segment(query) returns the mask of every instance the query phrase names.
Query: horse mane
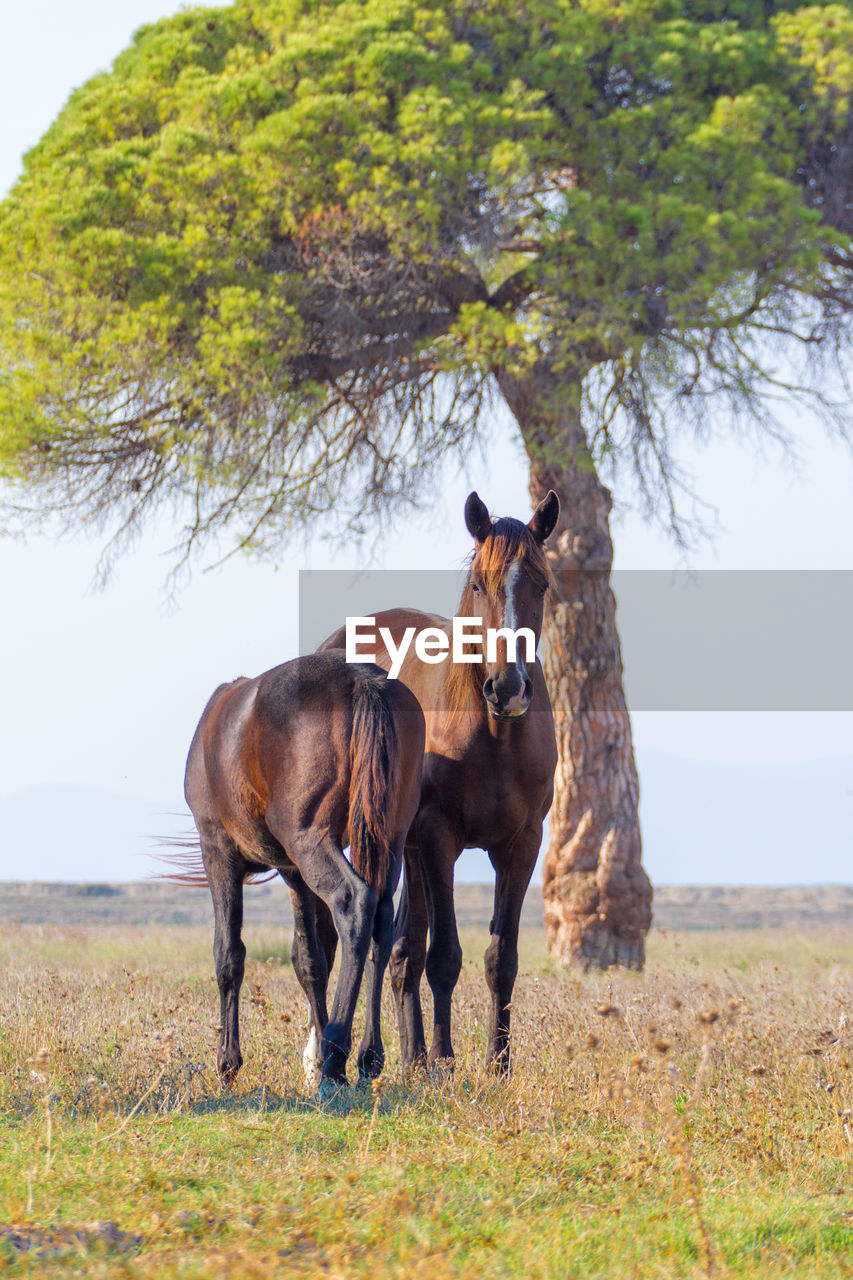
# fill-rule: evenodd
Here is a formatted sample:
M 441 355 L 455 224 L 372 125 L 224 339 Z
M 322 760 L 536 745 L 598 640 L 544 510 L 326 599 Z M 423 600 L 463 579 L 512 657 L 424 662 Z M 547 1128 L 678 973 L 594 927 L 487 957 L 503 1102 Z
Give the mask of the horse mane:
M 470 557 L 468 577 L 455 616 L 472 616 L 474 598 L 470 584 L 472 574 L 476 573 L 480 578 L 488 596 L 495 600 L 511 566 L 517 559 L 538 587 L 553 587 L 554 580 L 546 554 L 526 523 L 510 517 L 503 517 L 493 523 L 491 531 Z M 485 669 L 482 663 L 451 663 L 446 682 L 448 701 L 448 712 L 451 717 L 462 713 L 470 697 L 479 697 L 485 678 Z

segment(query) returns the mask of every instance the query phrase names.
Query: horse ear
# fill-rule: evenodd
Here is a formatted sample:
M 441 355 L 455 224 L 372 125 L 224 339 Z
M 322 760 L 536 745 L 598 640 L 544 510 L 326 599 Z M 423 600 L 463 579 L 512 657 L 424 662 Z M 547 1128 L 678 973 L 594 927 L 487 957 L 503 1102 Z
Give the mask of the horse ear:
M 476 491 L 472 491 L 467 498 L 465 506 L 465 521 L 467 529 L 478 543 L 483 543 L 492 530 L 492 521 L 487 508 L 480 498 Z
M 543 544 L 553 531 L 560 513 L 560 504 L 558 496 L 552 489 L 538 506 L 528 524 L 529 528 L 537 543 Z

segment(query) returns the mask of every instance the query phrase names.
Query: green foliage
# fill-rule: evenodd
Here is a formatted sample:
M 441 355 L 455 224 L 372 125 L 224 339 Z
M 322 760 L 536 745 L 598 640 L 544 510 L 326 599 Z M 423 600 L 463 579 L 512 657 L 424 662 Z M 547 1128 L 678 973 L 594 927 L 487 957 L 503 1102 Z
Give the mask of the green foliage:
M 131 520 L 157 499 L 192 497 L 197 507 L 193 535 L 236 518 L 249 543 L 337 503 L 353 520 L 424 483 L 432 463 L 476 428 L 488 379 L 495 370 L 523 371 L 542 358 L 579 378 L 596 367 L 602 405 L 614 400 L 645 430 L 636 383 L 678 386 L 747 388 L 753 367 L 752 333 L 770 325 L 813 334 L 816 312 L 831 329 L 843 312 L 835 258 L 849 242 L 849 200 L 828 200 L 827 189 L 849 187 L 844 147 L 853 83 L 853 8 L 848 4 L 709 3 L 685 7 L 670 0 L 536 0 L 523 4 L 396 0 L 241 0 L 228 9 L 195 9 L 142 29 L 111 69 L 78 90 L 26 162 L 22 177 L 0 210 L 0 474 L 40 485 L 46 502 L 89 517 L 118 511 Z

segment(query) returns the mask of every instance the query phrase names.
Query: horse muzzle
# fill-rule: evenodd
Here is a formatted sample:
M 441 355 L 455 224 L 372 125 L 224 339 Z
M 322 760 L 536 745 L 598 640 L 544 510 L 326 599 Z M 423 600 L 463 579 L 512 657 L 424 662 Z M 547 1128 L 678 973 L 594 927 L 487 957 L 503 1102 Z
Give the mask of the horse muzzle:
M 506 681 L 490 677 L 484 682 L 483 693 L 490 717 L 500 720 L 520 719 L 527 711 L 533 696 L 533 683 L 526 674 L 521 681 Z

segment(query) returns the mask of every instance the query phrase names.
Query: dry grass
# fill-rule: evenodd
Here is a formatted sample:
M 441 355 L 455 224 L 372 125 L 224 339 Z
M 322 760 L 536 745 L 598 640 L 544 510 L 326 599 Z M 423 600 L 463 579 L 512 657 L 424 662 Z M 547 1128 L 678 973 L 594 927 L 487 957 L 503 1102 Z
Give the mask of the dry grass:
M 305 1005 L 286 958 L 284 934 L 267 928 L 250 934 L 242 1025 L 245 1067 L 233 1092 L 221 1090 L 214 1071 L 218 1005 L 206 929 L 11 926 L 0 941 L 0 1144 L 0 1272 L 134 1277 L 293 1274 L 462 1277 L 853 1276 L 853 940 L 840 932 L 652 935 L 647 973 L 580 976 L 553 970 L 538 933 L 526 935 L 514 1006 L 514 1074 L 509 1082 L 494 1081 L 480 1070 L 485 1041 L 484 933 L 465 935 L 466 964 L 455 1001 L 456 1072 L 406 1085 L 400 1080 L 390 999 L 383 1019 L 390 1059 L 381 1090 L 358 1090 L 323 1105 L 299 1092 Z

